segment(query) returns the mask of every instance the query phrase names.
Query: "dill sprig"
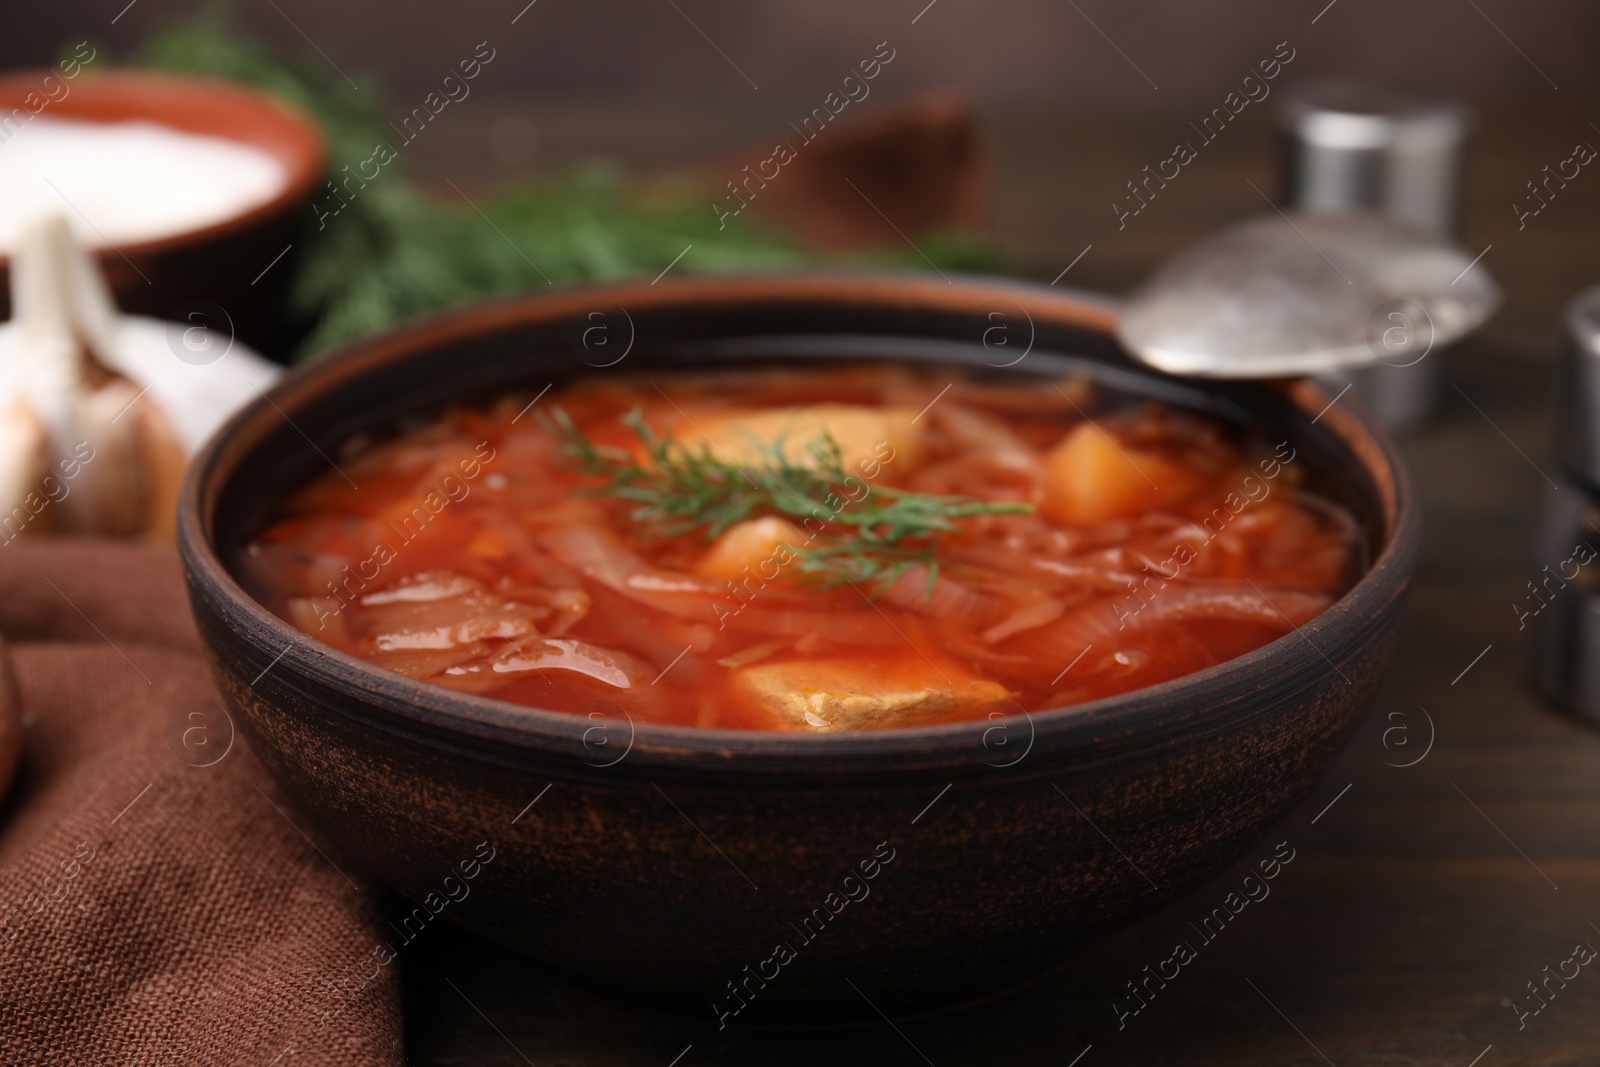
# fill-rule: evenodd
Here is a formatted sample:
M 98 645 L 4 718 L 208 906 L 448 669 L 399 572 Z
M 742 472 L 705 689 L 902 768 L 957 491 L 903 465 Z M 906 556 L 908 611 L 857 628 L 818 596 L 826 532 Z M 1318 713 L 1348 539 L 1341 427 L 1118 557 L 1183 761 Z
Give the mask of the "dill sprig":
M 595 481 L 586 492 L 633 503 L 626 517 L 650 537 L 673 538 L 695 535 L 710 542 L 736 523 L 768 515 L 791 519 L 810 532 L 805 546 L 789 546 L 796 554 L 794 565 L 802 579 L 827 587 L 850 584 L 874 586 L 880 591 L 918 564 L 927 567 L 930 594 L 939 569 L 936 551 L 940 536 L 958 531 L 957 520 L 976 516 L 1032 513 L 1032 504 L 987 501 L 967 496 L 920 493 L 874 484 L 849 472 L 836 439 L 825 433 L 805 445 L 813 463 L 802 465 L 791 461 L 782 440 L 762 445 L 760 462 L 740 467 L 715 454 L 706 443 L 695 449 L 651 428 L 638 407 L 622 417 L 644 446 L 643 453 L 592 443 L 561 406 L 554 406 L 545 422 L 577 469 Z M 852 481 L 862 488 L 843 492 Z M 841 504 L 828 506 L 830 496 Z

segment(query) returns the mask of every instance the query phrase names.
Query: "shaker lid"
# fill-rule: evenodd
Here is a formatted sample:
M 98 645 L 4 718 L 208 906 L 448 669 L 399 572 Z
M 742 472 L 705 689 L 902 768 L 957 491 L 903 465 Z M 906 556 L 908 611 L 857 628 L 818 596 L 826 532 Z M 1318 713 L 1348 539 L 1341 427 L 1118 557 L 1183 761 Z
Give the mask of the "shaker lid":
M 1600 359 L 1600 285 L 1581 292 L 1569 302 L 1566 313 L 1567 325 L 1571 338 L 1581 346 L 1590 359 Z
M 1470 127 L 1470 112 L 1463 106 L 1421 99 L 1364 84 L 1342 81 L 1318 81 L 1299 84 L 1287 90 L 1278 114 L 1284 128 L 1305 143 L 1336 150 L 1379 150 L 1393 147 L 1399 142 L 1414 150 L 1429 141 L 1441 148 L 1464 139 Z
M 1600 490 L 1600 286 L 1578 293 L 1567 305 L 1565 323 L 1568 336 L 1562 359 L 1558 397 L 1558 444 L 1561 463 L 1568 473 L 1582 481 L 1592 491 Z

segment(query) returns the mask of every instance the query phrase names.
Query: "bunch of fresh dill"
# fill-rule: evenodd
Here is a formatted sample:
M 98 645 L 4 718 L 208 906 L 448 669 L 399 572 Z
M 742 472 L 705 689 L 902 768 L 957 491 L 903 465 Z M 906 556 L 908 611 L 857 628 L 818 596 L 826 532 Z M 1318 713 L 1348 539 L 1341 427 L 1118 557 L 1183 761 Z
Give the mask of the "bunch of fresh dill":
M 562 407 L 555 405 L 543 420 L 575 467 L 592 480 L 587 493 L 633 503 L 626 516 L 646 537 L 671 538 L 693 535 L 710 542 L 738 522 L 769 515 L 793 520 L 807 529 L 804 546 L 790 546 L 801 579 L 825 587 L 849 584 L 872 587 L 878 593 L 915 566 L 927 567 L 929 595 L 938 576 L 937 544 L 941 535 L 958 531 L 956 520 L 973 516 L 1032 513 L 1032 504 L 985 501 L 967 496 L 920 493 L 868 483 L 849 472 L 837 443 L 828 433 L 806 443 L 812 462 L 804 465 L 790 459 L 782 440 L 764 445 L 758 463 L 739 466 L 714 453 L 708 443 L 694 449 L 651 428 L 637 407 L 622 418 L 643 444 L 643 454 L 591 442 Z M 846 497 L 839 495 L 852 481 L 861 487 Z M 828 507 L 829 497 L 849 503 Z M 809 529 L 821 515 L 820 530 Z
M 692 244 L 694 250 L 678 271 L 720 271 L 785 267 L 813 262 L 816 257 L 793 239 L 752 226 L 722 229 L 705 201 L 679 196 L 645 206 L 632 198 L 618 173 L 599 165 L 582 166 L 563 176 L 521 179 L 496 194 L 474 198 L 478 206 L 436 202 L 405 177 L 403 153 L 321 230 L 313 224 L 310 210 L 297 244 L 303 256 L 291 290 L 295 311 L 312 323 L 298 353 L 304 358 L 426 312 L 493 296 L 565 284 L 654 275 Z M 287 61 L 238 30 L 225 3 L 214 3 L 152 35 L 135 58 L 146 66 L 240 80 L 275 94 L 317 119 L 329 140 L 331 170 L 368 158 L 376 143 L 393 139 L 367 75 L 361 93 L 335 76 L 315 55 Z M 934 235 L 922 245 L 944 268 L 985 269 L 998 261 L 986 243 L 950 235 Z M 920 255 L 897 258 L 875 257 L 877 262 L 923 268 Z

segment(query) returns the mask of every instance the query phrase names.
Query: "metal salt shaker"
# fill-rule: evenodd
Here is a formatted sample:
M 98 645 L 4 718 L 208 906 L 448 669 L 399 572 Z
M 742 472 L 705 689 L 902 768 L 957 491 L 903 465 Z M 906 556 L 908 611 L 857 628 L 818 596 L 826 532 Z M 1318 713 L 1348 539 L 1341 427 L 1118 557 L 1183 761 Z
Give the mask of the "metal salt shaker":
M 1278 111 L 1284 148 L 1286 206 L 1308 212 L 1380 211 L 1438 236 L 1452 237 L 1458 229 L 1465 144 L 1471 123 L 1470 111 L 1458 105 L 1421 101 L 1356 83 L 1328 82 L 1299 85 L 1287 90 Z M 1408 430 L 1424 421 L 1436 404 L 1441 380 L 1441 359 L 1437 353 L 1405 366 L 1384 363 L 1324 375 L 1336 391 L 1348 384 L 1385 423 L 1396 430 Z
M 1542 695 L 1567 711 L 1600 724 L 1600 286 L 1579 294 L 1568 304 L 1565 323 L 1567 335 L 1558 372 L 1557 444 L 1562 487 L 1548 492 L 1538 550 L 1537 570 L 1513 607 L 1520 621 L 1534 627 L 1534 682 Z

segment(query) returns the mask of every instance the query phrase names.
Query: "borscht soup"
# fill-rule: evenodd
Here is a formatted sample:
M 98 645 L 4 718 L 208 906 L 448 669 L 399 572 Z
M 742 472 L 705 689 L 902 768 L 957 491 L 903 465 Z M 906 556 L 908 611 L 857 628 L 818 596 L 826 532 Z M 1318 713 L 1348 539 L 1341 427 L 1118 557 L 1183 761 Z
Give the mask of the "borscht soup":
M 1077 704 L 1177 678 L 1253 650 L 1313 619 L 1353 585 L 1365 564 L 1365 533 L 1341 505 L 1316 491 L 1306 460 L 1289 444 L 1198 413 L 1109 391 L 1085 378 L 1005 380 L 866 365 L 600 377 L 452 407 L 385 437 L 358 435 L 332 457 L 335 466 L 283 500 L 243 548 L 241 578 L 267 607 L 320 642 L 412 679 L 531 707 L 681 726 L 817 732 L 891 728 L 964 721 Z

